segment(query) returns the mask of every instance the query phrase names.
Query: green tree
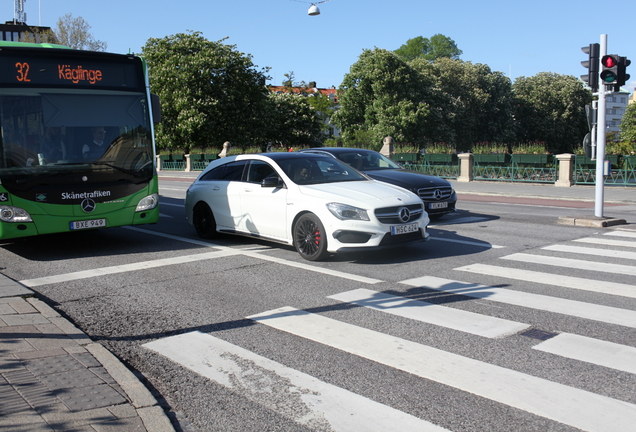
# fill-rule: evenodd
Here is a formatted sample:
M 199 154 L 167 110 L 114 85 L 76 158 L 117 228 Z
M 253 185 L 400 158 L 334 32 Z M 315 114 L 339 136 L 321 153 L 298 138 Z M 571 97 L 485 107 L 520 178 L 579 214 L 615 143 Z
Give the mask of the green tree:
M 410 39 L 398 49 L 394 51 L 399 57 L 406 61 L 411 61 L 420 58 L 430 61 L 433 61 L 442 58 L 458 59 L 462 52 L 453 40 L 441 34 L 436 34 L 429 39 L 420 36 Z
M 192 147 L 219 146 L 227 140 L 238 146 L 261 145 L 266 138 L 266 114 L 268 91 L 265 85 L 267 69 L 257 70 L 251 56 L 236 51 L 235 46 L 206 40 L 199 31 L 148 39 L 143 49 L 143 55 L 148 63 L 151 90 L 161 97 L 162 105 L 162 123 L 158 126 L 156 135 L 159 146 L 165 148 L 178 148 L 187 151 Z
M 331 118 L 332 122 L 340 128 L 344 141 L 351 141 L 361 134 L 372 139 L 379 146 L 385 136 L 391 136 L 398 142 L 422 143 L 426 139 L 434 136 L 441 119 L 440 111 L 435 103 L 437 97 L 432 78 L 419 73 L 394 53 L 383 49 L 376 48 L 372 50 L 364 50 L 357 61 L 346 75 L 340 88 L 339 101 L 340 107 Z
M 324 128 L 324 124 L 310 103 L 308 96 L 289 92 L 271 93 L 268 98 L 266 114 L 267 124 L 266 141 L 285 147 L 296 148 L 302 146 L 314 146 L 322 142 L 321 132 Z
M 493 72 L 487 65 L 461 61 L 448 58 L 440 58 L 432 63 L 420 58 L 410 63 L 420 73 L 433 75 L 437 81 L 437 86 L 448 99 L 440 106 L 444 111 L 445 123 L 448 127 L 447 136 L 442 140 L 455 144 L 458 150 L 469 150 L 473 143 L 483 141 L 507 142 L 514 139 L 512 86 L 510 80 L 500 72 Z
M 551 152 L 570 152 L 574 148 L 579 146 L 588 130 L 585 105 L 592 102 L 592 94 L 580 80 L 572 76 L 546 72 L 542 72 L 532 77 L 518 77 L 513 84 L 513 90 L 515 101 L 515 118 L 517 126 L 517 136 L 520 141 L 544 141 Z
M 632 148 L 631 152 L 636 152 L 636 103 L 632 103 L 628 105 L 628 106 L 622 118 L 620 126 L 620 131 L 619 140 L 624 143 L 628 144 Z
M 30 31 L 25 32 L 20 35 L 19 42 L 34 43 L 51 43 L 55 44 L 59 43 L 54 32 L 49 28 L 33 27 L 29 29 Z
M 82 50 L 99 51 L 105 51 L 107 47 L 107 43 L 95 39 L 89 31 L 91 27 L 82 17 L 74 18 L 70 12 L 58 19 L 57 26 L 55 33 L 56 37 L 60 44 L 73 48 Z

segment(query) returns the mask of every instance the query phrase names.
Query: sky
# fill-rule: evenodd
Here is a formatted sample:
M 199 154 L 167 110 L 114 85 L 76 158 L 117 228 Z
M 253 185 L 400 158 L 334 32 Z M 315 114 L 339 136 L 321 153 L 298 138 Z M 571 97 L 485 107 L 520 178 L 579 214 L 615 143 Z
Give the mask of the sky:
M 318 88 L 337 87 L 364 50 L 378 48 L 396 50 L 409 39 L 420 36 L 429 38 L 438 33 L 452 39 L 463 53 L 460 60 L 484 64 L 514 80 L 521 76 L 529 77 L 541 72 L 551 72 L 578 77 L 587 72 L 580 62 L 588 58 L 580 48 L 600 41 L 602 34 L 607 35 L 607 53 L 622 55 L 633 61 L 627 71 L 633 77 L 624 88 L 632 93 L 636 81 L 636 1 L 624 1 L 601 8 L 601 2 L 584 0 L 570 1 L 559 0 L 523 2 L 511 0 L 452 0 L 440 1 L 412 0 L 331 0 L 317 4 L 321 12 L 319 16 L 309 16 L 307 12 L 312 3 L 297 0 L 112 0 L 102 3 L 72 0 L 24 0 L 27 24 L 56 27 L 58 18 L 69 13 L 86 21 L 94 38 L 107 43 L 107 51 L 119 53 L 140 53 L 148 38 L 159 38 L 189 31 L 198 31 L 209 40 L 216 41 L 227 38 L 224 43 L 235 46 L 237 51 L 250 55 L 257 68 L 270 67 L 268 84 L 280 85 L 292 71 L 296 81 L 316 81 Z M 12 21 L 14 16 L 14 0 L 0 0 L 0 21 Z

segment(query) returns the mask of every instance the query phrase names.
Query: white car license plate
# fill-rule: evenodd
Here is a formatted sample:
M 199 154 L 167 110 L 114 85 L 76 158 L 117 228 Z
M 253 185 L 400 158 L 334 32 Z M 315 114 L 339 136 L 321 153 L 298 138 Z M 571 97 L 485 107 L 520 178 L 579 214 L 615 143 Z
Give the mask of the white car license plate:
M 397 235 L 409 233 L 418 231 L 419 229 L 417 222 L 412 224 L 403 225 L 395 226 L 391 226 L 391 234 L 393 235 Z
M 429 203 L 429 209 L 441 209 L 448 208 L 448 203 L 446 202 L 437 202 L 435 203 Z
M 70 230 L 76 230 L 96 228 L 105 227 L 106 225 L 106 219 L 98 219 L 94 220 L 76 221 L 70 223 Z

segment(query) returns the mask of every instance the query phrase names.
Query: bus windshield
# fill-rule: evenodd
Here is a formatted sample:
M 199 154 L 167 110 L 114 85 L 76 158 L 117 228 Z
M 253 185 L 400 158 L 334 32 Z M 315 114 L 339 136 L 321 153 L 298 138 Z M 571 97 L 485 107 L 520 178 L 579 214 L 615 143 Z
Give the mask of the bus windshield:
M 149 109 L 145 93 L 140 92 L 73 89 L 69 91 L 50 88 L 0 88 L 0 182 L 6 179 L 20 177 L 26 183 L 51 174 L 57 175 L 84 173 L 99 174 L 95 177 L 104 182 L 105 175 L 115 174 L 117 178 L 135 182 L 146 181 L 154 175 L 153 154 Z

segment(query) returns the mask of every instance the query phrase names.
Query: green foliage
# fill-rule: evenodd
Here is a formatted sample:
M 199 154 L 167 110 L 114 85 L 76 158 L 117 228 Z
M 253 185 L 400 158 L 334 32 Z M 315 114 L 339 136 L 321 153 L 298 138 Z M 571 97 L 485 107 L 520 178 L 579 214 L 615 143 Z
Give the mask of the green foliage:
M 493 142 L 479 142 L 472 145 L 471 152 L 474 154 L 504 154 L 509 152 L 508 144 Z
M 158 125 L 156 135 L 158 144 L 165 147 L 181 147 L 187 150 L 194 146 L 206 147 L 211 144 L 220 146 L 223 142 L 228 141 L 242 145 L 259 144 L 265 138 L 263 133 L 266 124 L 267 92 L 264 82 L 268 78 L 265 74 L 266 70 L 257 70 L 250 56 L 236 51 L 235 46 L 206 40 L 199 31 L 173 35 L 162 38 L 150 38 L 143 48 L 143 55 L 148 62 L 151 90 L 161 97 L 162 105 L 162 123 Z
M 467 151 L 473 143 L 481 141 L 514 141 L 512 86 L 510 80 L 500 72 L 494 72 L 486 65 L 445 58 L 440 58 L 432 64 L 423 60 L 416 60 L 410 64 L 421 73 L 433 76 L 443 96 L 436 101 L 436 105 L 443 111 L 442 120 L 443 125 L 438 132 L 438 141 L 446 141 L 455 144 L 458 150 Z
M 630 154 L 634 154 L 634 149 L 636 146 L 636 103 L 632 103 L 628 105 L 628 106 L 622 118 L 620 129 L 619 139 L 621 142 L 630 143 L 632 149 Z
M 398 49 L 394 51 L 399 57 L 408 62 L 420 58 L 422 58 L 428 61 L 433 61 L 442 58 L 458 59 L 462 52 L 453 40 L 441 34 L 436 34 L 429 39 L 420 36 L 410 39 Z
M 545 141 L 548 148 L 552 153 L 559 153 L 568 152 L 579 146 L 588 130 L 587 120 L 585 112 L 585 105 L 591 103 L 592 96 L 589 90 L 585 88 L 583 83 L 575 77 L 546 72 L 542 72 L 532 77 L 518 77 L 513 85 L 516 109 L 515 116 L 517 128 L 517 136 L 519 141 Z
M 105 51 L 107 47 L 107 43 L 102 41 L 96 40 L 89 31 L 91 27 L 82 17 L 74 18 L 72 14 L 68 13 L 58 19 L 55 35 L 60 44 L 73 48 L 81 50 L 100 51 Z
M 549 153 L 545 142 L 530 142 L 528 143 L 522 143 L 516 144 L 511 147 L 511 152 L 514 154 L 544 154 Z
M 322 140 L 321 132 L 324 127 L 323 121 L 309 101 L 310 97 L 288 92 L 277 94 L 272 92 L 268 97 L 266 114 L 265 141 L 275 143 L 289 147 L 307 146 L 319 145 Z
M 456 153 L 456 149 L 455 145 L 449 143 L 441 142 L 437 142 L 435 143 L 431 143 L 426 145 L 424 149 L 426 154 L 452 154 Z
M 433 123 L 433 109 L 428 101 L 432 99 L 429 94 L 434 91 L 432 80 L 418 73 L 391 51 L 377 49 L 365 50 L 346 76 L 340 88 L 339 98 L 340 108 L 333 114 L 331 121 L 341 129 L 344 142 L 351 142 L 360 131 L 366 131 L 370 143 L 381 143 L 384 137 L 391 136 L 398 142 L 414 142 L 423 140 Z

